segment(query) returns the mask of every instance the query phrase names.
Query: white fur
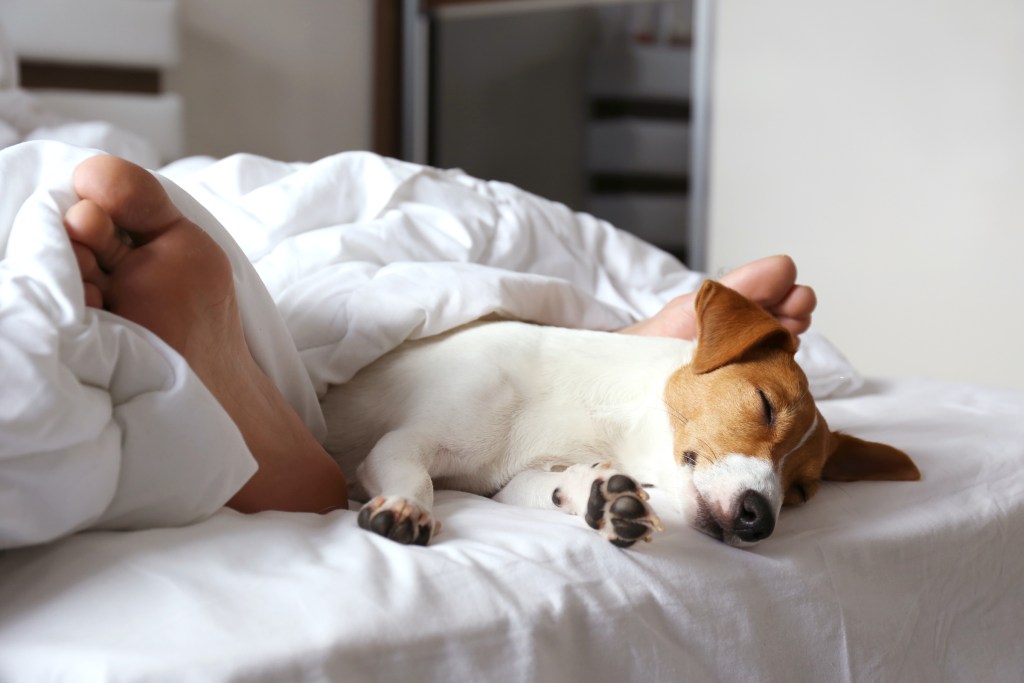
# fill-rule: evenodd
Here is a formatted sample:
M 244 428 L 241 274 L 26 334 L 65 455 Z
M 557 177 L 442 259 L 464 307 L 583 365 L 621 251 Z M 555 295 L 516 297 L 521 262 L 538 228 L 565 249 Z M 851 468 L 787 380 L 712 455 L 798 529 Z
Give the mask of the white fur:
M 796 445 L 784 454 L 776 468 L 777 472 L 782 472 L 785 463 L 789 456 L 803 447 L 811 437 L 813 435 L 819 424 L 819 416 L 816 411 L 814 415 L 813 421 Z
M 469 326 L 439 338 L 408 344 L 358 374 L 350 383 L 330 390 L 322 403 L 330 431 L 325 445 L 350 475 L 355 464 L 367 458 L 362 472 L 377 473 L 370 450 L 390 452 L 389 462 L 420 460 L 437 485 L 491 496 L 522 470 L 611 460 L 639 479 L 661 479 L 664 468 L 672 466 L 672 436 L 662 394 L 669 374 L 689 361 L 694 345 L 689 341 L 637 337 L 503 322 Z M 650 458 L 651 453 L 664 453 L 665 458 Z

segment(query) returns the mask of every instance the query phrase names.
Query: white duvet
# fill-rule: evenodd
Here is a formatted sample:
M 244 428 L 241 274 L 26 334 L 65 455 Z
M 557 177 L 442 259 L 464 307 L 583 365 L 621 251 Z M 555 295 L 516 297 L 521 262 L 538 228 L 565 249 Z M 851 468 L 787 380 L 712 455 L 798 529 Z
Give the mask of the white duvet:
M 918 380 L 864 384 L 823 339 L 805 335 L 801 356 L 831 426 L 906 449 L 923 470 L 922 482 L 827 484 L 809 505 L 783 512 L 773 537 L 749 552 L 728 547 L 687 528 L 659 491 L 651 499 L 667 526 L 654 542 L 625 552 L 600 540 L 580 520 L 557 512 L 517 508 L 463 493 L 440 492 L 436 507 L 445 531 L 428 548 L 408 548 L 358 529 L 354 513 L 240 515 L 220 506 L 252 471 L 251 459 L 230 421 L 176 354 L 139 327 L 83 306 L 80 280 L 60 220 L 71 202 L 70 171 L 88 152 L 60 145 L 32 144 L 0 152 L 0 546 L 43 544 L 0 551 L 0 681 L 476 681 L 1016 681 L 1024 667 L 1020 643 L 1024 593 L 1024 394 Z M 344 154 L 310 165 L 289 165 L 251 157 L 193 161 L 166 171 L 199 202 L 168 184 L 177 203 L 230 251 L 252 351 L 315 432 L 323 427 L 315 395 L 407 338 L 429 335 L 491 312 L 543 322 L 613 329 L 647 314 L 701 279 L 663 254 L 598 221 L 504 185 L 361 154 Z

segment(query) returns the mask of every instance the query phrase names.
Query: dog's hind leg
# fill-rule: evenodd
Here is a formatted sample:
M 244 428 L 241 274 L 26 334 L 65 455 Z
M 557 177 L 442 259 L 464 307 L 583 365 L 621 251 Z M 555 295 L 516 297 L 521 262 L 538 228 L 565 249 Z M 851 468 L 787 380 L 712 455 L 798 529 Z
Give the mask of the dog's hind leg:
M 493 497 L 497 501 L 516 505 L 561 510 L 584 518 L 588 524 L 615 545 L 627 548 L 639 540 L 650 540 L 653 531 L 662 529 L 660 521 L 647 502 L 648 494 L 630 477 L 620 473 L 605 464 L 593 465 L 577 464 L 563 469 L 545 470 L 526 470 L 518 474 Z
M 358 469 L 357 476 L 370 499 L 360 510 L 358 521 L 360 527 L 404 544 L 427 545 L 437 526 L 432 518 L 433 488 L 421 440 L 416 433 L 406 430 L 397 430 L 388 433 L 381 438 Z

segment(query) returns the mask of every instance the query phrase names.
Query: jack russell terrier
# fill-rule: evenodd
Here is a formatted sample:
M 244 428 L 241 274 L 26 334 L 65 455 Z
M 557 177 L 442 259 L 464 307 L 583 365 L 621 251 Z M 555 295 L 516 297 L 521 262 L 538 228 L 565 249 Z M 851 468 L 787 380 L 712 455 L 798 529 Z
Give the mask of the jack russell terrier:
M 611 542 L 625 548 L 661 529 L 643 486 L 669 490 L 693 527 L 732 546 L 751 546 L 772 534 L 781 506 L 804 503 L 817 492 L 821 480 L 917 480 L 921 474 L 908 456 L 895 448 L 830 431 L 809 392 L 807 378 L 794 360 L 797 339 L 766 311 L 720 283 L 706 281 L 696 298 L 697 341 L 557 328 L 510 321 L 475 323 L 432 338 L 406 343 L 326 394 L 322 404 L 330 431 L 325 445 L 356 485 L 357 499 L 368 500 L 358 516 L 359 526 L 404 544 L 426 544 L 438 527 L 431 514 L 434 486 L 490 496 L 505 503 L 560 510 L 579 516 Z

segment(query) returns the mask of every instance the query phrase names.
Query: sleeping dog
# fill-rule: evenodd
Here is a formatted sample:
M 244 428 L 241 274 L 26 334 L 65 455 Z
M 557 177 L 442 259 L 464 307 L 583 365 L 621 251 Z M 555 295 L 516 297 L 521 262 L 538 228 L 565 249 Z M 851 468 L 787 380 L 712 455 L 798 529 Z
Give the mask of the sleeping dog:
M 426 544 L 438 527 L 432 515 L 434 486 L 487 495 L 505 503 L 561 510 L 579 516 L 611 542 L 623 548 L 650 537 L 660 526 L 643 486 L 664 488 L 677 500 L 692 527 L 734 546 L 751 546 L 772 534 L 781 506 L 804 503 L 817 492 L 821 480 L 916 480 L 921 475 L 908 456 L 895 448 L 830 431 L 809 392 L 806 376 L 794 361 L 797 339 L 766 311 L 718 282 L 706 281 L 696 299 L 697 342 L 548 327 L 516 322 L 478 322 L 430 339 L 406 343 L 356 375 L 349 383 L 332 388 L 322 402 L 329 430 L 326 446 L 352 480 L 356 464 L 357 494 L 368 500 L 359 513 L 359 526 L 405 544 Z

